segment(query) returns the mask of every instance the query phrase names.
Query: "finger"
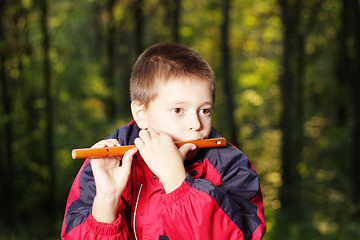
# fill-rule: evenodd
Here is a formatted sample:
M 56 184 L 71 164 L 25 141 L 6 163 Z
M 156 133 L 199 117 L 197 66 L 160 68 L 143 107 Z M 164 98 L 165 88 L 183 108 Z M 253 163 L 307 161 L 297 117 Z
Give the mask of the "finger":
M 191 143 L 186 143 L 188 144 L 185 144 L 179 148 L 180 153 L 181 151 L 182 156 L 186 156 L 188 152 L 192 151 L 197 149 L 197 146 L 196 145 Z
M 120 145 L 117 139 L 107 139 L 107 141 L 106 139 L 104 143 L 107 145 L 104 147 L 115 147 L 120 146 Z
M 141 149 L 144 145 L 144 144 L 143 140 L 139 137 L 135 139 L 134 142 L 134 143 L 137 148 L 137 149 Z
M 120 146 L 120 145 L 117 139 L 108 139 L 106 140 L 102 140 L 94 144 L 91 148 L 95 148 L 110 147 Z
M 139 137 L 145 142 L 149 141 L 151 138 L 150 134 L 148 130 L 141 130 L 139 133 Z
M 150 136 L 151 137 L 155 137 L 159 135 L 159 133 L 153 129 L 150 128 L 147 130 Z
M 138 150 L 137 148 L 133 148 L 129 150 L 124 154 L 122 161 L 122 167 L 130 171 L 131 166 L 133 157 Z
M 121 146 L 118 140 L 116 139 L 108 139 L 108 144 L 114 144 L 111 146 L 108 147 L 112 147 Z

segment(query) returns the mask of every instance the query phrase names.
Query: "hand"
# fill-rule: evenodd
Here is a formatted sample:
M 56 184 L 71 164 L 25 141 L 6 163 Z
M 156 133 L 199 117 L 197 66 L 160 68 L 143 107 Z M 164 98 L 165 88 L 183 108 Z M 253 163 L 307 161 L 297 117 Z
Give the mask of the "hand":
M 93 216 L 97 221 L 110 223 L 114 221 L 116 218 L 117 209 L 121 194 L 122 194 L 126 186 L 130 173 L 131 165 L 133 156 L 138 150 L 135 148 L 127 151 L 122 159 L 122 166 L 120 166 L 121 157 L 119 156 L 100 158 L 94 158 L 90 159 L 92 169 L 96 186 L 96 195 L 94 199 L 92 212 Z M 91 148 L 112 147 L 121 146 L 115 138 L 98 142 Z
M 186 176 L 186 173 L 184 165 L 184 161 L 188 152 L 196 149 L 196 145 L 192 144 L 185 144 L 179 150 L 175 145 L 172 138 L 165 133 L 159 133 L 154 130 L 150 129 L 148 130 L 141 130 L 139 134 L 139 138 L 135 139 L 135 144 L 144 160 L 153 173 L 159 177 L 162 182 L 164 188 L 167 193 L 171 192 L 181 185 Z

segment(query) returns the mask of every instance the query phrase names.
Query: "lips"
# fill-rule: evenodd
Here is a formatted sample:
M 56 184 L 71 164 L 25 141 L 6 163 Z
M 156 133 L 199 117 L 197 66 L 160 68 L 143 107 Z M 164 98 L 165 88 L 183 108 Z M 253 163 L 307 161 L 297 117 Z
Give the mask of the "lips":
M 181 140 L 184 141 L 188 141 L 201 140 L 206 139 L 202 137 L 189 137 L 191 138 L 186 138 L 186 140 Z

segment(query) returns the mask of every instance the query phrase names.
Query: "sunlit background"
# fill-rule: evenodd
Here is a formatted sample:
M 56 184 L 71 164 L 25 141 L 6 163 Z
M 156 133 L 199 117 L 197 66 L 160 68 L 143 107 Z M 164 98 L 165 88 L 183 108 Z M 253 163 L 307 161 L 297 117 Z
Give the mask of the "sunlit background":
M 1 180 L 0 239 L 59 239 L 67 195 L 83 160 L 71 160 L 71 149 L 87 147 L 107 136 L 130 120 L 128 84 L 131 67 L 142 50 L 155 43 L 173 41 L 188 45 L 203 56 L 213 68 L 217 77 L 217 90 L 214 125 L 223 135 L 248 155 L 260 178 L 268 229 L 264 239 L 360 239 L 359 207 L 360 203 L 360 152 L 360 104 L 359 100 L 360 66 L 359 1 L 355 0 L 222 0 L 1 0 L 0 9 L 1 99 L 0 112 L 0 166 Z

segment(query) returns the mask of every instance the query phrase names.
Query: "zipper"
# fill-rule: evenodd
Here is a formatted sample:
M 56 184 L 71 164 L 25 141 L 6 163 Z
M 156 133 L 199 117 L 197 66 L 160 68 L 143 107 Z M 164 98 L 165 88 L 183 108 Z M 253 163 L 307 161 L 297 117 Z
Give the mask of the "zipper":
M 133 228 L 135 239 L 137 240 L 137 238 L 135 226 L 135 221 L 137 210 L 139 199 L 140 195 L 143 185 L 144 184 L 141 184 L 139 190 L 137 198 L 134 212 L 133 223 Z

